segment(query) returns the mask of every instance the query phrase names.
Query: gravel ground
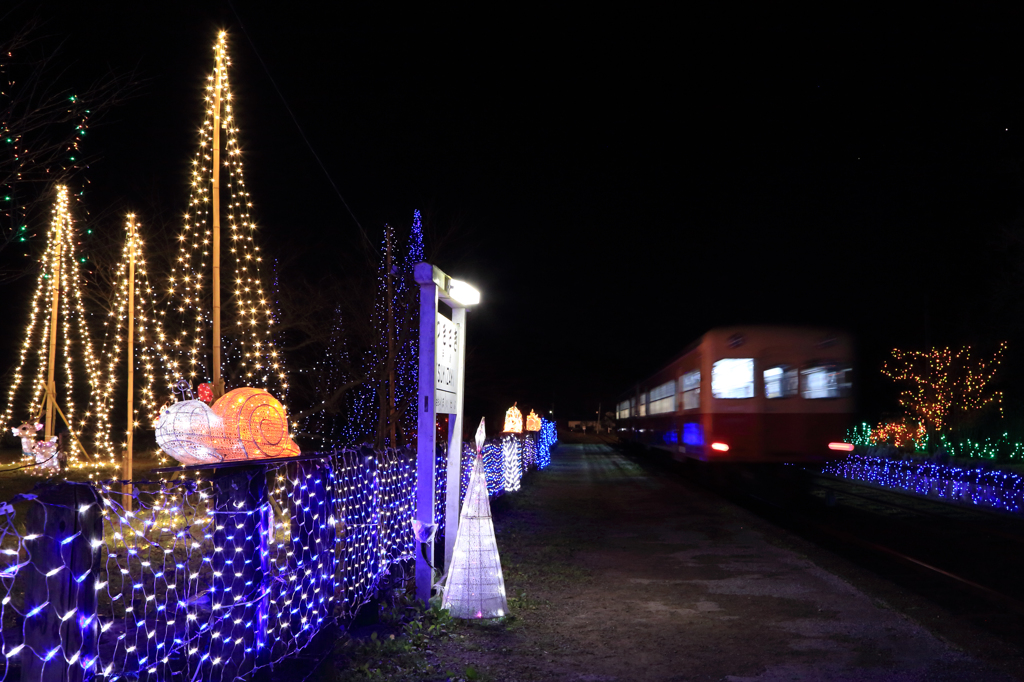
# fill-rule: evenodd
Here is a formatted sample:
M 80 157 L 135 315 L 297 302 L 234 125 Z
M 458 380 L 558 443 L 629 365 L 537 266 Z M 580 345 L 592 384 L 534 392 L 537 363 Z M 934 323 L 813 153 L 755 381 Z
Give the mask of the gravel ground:
M 521 492 L 494 501 L 492 506 L 513 618 L 500 624 L 472 623 L 458 629 L 454 639 L 431 652 L 442 666 L 462 671 L 469 666 L 491 680 L 574 680 L 594 682 L 627 680 L 838 681 L 1012 680 L 1019 669 L 1019 654 L 960 626 L 935 627 L 943 613 L 894 591 L 877 577 L 860 575 L 856 569 L 710 493 L 680 481 L 649 473 L 607 446 L 595 444 L 560 445 L 549 469 L 529 475 Z

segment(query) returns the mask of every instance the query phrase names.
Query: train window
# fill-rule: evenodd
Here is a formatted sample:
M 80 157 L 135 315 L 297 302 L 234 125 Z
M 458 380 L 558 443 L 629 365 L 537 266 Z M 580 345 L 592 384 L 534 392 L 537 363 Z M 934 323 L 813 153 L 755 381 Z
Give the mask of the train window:
M 695 370 L 686 373 L 681 377 L 682 401 L 683 410 L 696 409 L 700 407 L 700 370 Z
M 802 394 L 805 399 L 840 398 L 849 396 L 851 387 L 851 369 L 832 363 L 822 363 L 813 365 L 802 370 Z
M 638 416 L 642 417 L 647 416 L 647 393 L 645 392 L 640 394 L 639 408 L 638 412 Z
M 656 387 L 650 391 L 649 414 L 653 415 L 666 413 L 675 411 L 675 399 L 676 385 L 674 380 L 673 380 Z
M 626 419 L 630 417 L 630 402 L 628 399 L 617 404 L 616 419 Z
M 754 362 L 752 358 L 729 358 L 716 361 L 713 365 L 712 372 L 712 396 L 717 399 L 737 399 L 752 398 L 754 394 Z
M 788 365 L 776 365 L 763 371 L 765 398 L 771 399 L 795 396 L 798 392 L 798 374 L 796 369 Z

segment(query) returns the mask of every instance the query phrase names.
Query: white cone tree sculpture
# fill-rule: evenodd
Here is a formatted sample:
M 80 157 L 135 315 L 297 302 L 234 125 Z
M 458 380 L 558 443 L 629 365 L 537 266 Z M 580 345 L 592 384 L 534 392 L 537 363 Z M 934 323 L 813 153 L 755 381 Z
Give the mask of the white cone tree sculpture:
M 482 419 L 476 435 L 477 452 L 461 514 L 452 560 L 446 577 L 442 608 L 448 609 L 452 617 L 467 619 L 486 619 L 502 617 L 508 613 L 503 576 L 491 517 L 486 479 L 480 454 L 484 438 L 484 420 Z

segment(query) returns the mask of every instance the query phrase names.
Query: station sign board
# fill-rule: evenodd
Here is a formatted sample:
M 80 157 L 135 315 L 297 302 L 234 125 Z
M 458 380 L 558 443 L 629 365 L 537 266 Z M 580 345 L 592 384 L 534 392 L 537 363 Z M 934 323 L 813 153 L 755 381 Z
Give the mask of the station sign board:
M 458 412 L 457 392 L 459 373 L 458 350 L 460 341 L 459 334 L 459 325 L 438 313 L 436 318 L 435 335 L 435 412 L 445 414 L 454 414 Z

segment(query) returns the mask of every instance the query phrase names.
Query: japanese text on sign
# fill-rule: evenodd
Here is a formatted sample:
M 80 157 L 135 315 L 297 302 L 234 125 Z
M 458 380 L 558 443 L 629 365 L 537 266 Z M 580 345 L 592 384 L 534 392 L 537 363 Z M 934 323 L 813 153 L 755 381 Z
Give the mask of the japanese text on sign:
M 446 413 L 450 414 L 458 412 L 456 396 L 458 383 L 458 356 L 459 330 L 458 325 L 438 313 L 435 335 L 435 409 L 437 413 Z

